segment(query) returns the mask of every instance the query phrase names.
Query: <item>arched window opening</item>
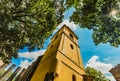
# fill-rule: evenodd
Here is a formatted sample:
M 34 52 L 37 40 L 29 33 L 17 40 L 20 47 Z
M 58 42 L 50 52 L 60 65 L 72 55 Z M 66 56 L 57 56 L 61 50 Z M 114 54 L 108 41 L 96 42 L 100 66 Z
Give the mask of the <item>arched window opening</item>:
M 46 73 L 46 75 L 44 79 L 44 81 L 54 81 L 54 73 L 52 72 L 48 73 Z
M 73 45 L 71 43 L 70 45 L 71 49 L 74 49 Z
M 72 81 L 76 81 L 76 77 L 73 73 L 72 77 Z

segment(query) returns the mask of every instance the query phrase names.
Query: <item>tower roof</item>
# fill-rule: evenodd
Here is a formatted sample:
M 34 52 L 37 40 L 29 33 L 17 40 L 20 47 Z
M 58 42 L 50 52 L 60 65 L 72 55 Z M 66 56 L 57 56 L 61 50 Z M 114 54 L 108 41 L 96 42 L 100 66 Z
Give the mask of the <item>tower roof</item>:
M 56 33 L 58 32 L 64 27 L 67 29 L 78 39 L 77 35 L 66 25 L 64 24 Z M 53 38 L 55 35 L 52 37 Z

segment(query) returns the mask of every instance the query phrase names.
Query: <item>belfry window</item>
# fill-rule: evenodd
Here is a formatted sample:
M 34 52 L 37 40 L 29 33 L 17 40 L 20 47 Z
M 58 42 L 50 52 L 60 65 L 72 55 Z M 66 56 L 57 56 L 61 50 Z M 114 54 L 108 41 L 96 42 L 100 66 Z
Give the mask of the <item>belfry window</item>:
M 72 81 L 76 81 L 76 77 L 73 73 L 72 77 Z
M 69 35 L 71 39 L 73 39 L 73 35 L 70 33 Z

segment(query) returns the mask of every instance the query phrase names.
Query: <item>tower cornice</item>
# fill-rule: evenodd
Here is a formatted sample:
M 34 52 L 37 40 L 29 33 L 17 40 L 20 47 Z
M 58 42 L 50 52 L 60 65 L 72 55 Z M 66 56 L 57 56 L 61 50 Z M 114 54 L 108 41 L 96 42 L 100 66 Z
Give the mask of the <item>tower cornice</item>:
M 66 25 L 65 24 L 59 29 L 60 30 L 55 33 L 57 33 L 63 29 L 65 27 L 66 28 L 71 32 L 72 32 L 73 35 L 78 39 L 79 39 L 77 35 Z M 50 39 L 52 40 L 55 36 L 55 35 Z

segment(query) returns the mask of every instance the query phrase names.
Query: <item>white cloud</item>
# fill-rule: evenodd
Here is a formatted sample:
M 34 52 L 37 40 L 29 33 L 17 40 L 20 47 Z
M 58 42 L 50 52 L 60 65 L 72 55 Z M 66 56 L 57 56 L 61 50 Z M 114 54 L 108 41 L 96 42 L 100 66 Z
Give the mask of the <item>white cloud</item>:
M 85 66 L 89 66 L 94 68 L 100 71 L 104 74 L 109 73 L 109 70 L 114 66 L 112 64 L 102 63 L 103 62 L 99 61 L 99 57 L 98 56 L 94 56 L 87 62 L 89 63 Z
M 63 22 L 59 24 L 54 32 L 58 31 L 64 24 L 68 26 L 71 30 L 75 31 L 77 27 L 76 23 L 75 25 L 74 22 L 70 22 L 69 20 L 64 20 Z
M 94 56 L 92 57 L 91 57 L 86 65 L 87 66 L 92 67 L 99 71 L 100 71 L 107 77 L 112 81 L 115 81 L 114 77 L 111 75 L 110 76 L 109 70 L 114 67 L 113 66 L 112 64 L 104 63 L 100 61 L 98 56 Z M 109 75 L 108 76 L 108 74 L 109 74 Z
M 40 51 L 31 52 L 27 52 L 19 53 L 19 57 L 22 57 L 35 60 L 37 59 L 37 57 L 44 54 L 45 50 L 38 50 Z
M 112 75 L 110 76 L 105 76 L 112 81 L 116 81 L 114 77 Z
M 41 51 L 29 52 L 19 53 L 19 57 L 21 58 L 21 57 L 29 59 L 32 59 L 32 61 L 25 60 L 21 60 L 20 65 L 19 66 L 23 68 L 27 68 L 28 66 L 32 64 L 32 62 L 36 60 L 38 56 L 40 56 L 44 54 L 45 50 L 39 50 Z
M 22 68 L 26 68 L 30 65 L 31 65 L 32 62 L 27 61 L 29 60 L 24 60 L 23 62 L 22 60 L 19 66 Z

